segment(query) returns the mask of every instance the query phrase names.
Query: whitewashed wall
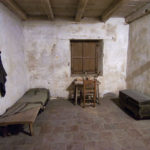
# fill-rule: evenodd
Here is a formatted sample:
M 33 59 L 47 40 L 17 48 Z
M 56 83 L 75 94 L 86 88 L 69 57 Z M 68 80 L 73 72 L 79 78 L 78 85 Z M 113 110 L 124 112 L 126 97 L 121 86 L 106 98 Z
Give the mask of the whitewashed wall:
M 138 20 L 137 20 L 130 24 L 130 28 L 129 41 L 130 39 L 128 54 L 127 81 L 127 87 L 133 89 L 137 90 L 150 96 L 150 15 L 148 15 Z
M 106 24 L 102 23 L 98 20 L 92 19 L 84 19 L 81 23 L 77 23 L 65 20 L 56 19 L 55 21 L 28 21 L 24 22 L 24 35 L 25 39 L 24 44 L 26 60 L 26 64 L 29 72 L 30 87 L 45 87 L 50 89 L 52 96 L 57 97 L 67 97 L 68 93 L 67 89 L 75 77 L 71 77 L 71 72 L 70 39 L 104 39 L 104 65 L 103 76 L 98 78 L 101 83 L 100 88 L 100 92 L 101 96 L 106 93 L 112 92 L 117 94 L 120 89 L 126 88 L 126 64 L 127 58 L 128 36 L 128 25 L 125 26 L 124 19 L 119 19 L 110 19 Z
M 7 77 L 6 88 L 6 95 L 3 99 L 0 95 L 0 115 L 4 113 L 8 107 L 9 107 L 15 103 L 22 95 L 26 91 L 28 87 L 27 76 L 27 69 L 25 66 L 23 44 L 24 41 L 23 36 L 23 26 L 21 21 L 11 12 L 3 5 L 0 2 L 0 49 L 2 52 L 2 59 L 4 67 L 8 75 Z

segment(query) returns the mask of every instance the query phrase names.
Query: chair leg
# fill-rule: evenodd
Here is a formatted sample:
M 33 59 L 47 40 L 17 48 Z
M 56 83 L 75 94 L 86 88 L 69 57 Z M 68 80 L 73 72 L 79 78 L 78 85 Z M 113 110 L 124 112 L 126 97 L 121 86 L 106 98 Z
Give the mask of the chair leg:
M 93 107 L 95 107 L 95 101 L 94 99 L 94 103 Z
M 83 108 L 85 108 L 85 100 L 83 100 Z
M 95 100 L 94 98 L 93 107 L 95 107 Z
M 77 90 L 78 90 L 76 85 L 75 90 L 75 105 L 77 105 Z
M 95 107 L 96 101 L 96 94 L 94 94 L 94 102 L 93 107 Z

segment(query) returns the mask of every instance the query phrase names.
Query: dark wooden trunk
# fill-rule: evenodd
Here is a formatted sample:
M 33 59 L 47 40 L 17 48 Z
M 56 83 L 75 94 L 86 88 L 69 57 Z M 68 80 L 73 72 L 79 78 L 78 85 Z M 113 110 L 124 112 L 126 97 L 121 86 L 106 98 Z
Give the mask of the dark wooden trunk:
M 122 107 L 126 108 L 132 112 L 134 114 L 135 118 L 139 119 L 146 118 L 150 118 L 150 97 L 146 96 L 147 95 L 142 94 L 139 92 L 132 90 L 123 90 L 119 92 L 120 103 Z

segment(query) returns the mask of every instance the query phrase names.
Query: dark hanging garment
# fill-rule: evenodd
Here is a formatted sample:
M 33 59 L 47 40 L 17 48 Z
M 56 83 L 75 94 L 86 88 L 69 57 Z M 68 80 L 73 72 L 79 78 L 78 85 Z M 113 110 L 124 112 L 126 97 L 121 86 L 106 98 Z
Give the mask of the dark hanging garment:
M 0 54 L 0 93 L 2 97 L 4 97 L 6 92 L 5 88 L 6 78 L 7 75 L 3 66 L 1 58 L 1 51 Z

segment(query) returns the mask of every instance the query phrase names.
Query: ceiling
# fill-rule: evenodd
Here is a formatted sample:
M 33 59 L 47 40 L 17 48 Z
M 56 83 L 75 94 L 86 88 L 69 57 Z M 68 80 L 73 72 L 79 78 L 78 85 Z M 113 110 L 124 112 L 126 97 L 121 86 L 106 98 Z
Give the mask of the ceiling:
M 76 21 L 80 21 L 85 17 L 99 18 L 101 21 L 105 21 L 111 17 L 123 17 L 125 18 L 127 23 L 129 23 L 138 18 L 149 13 L 150 11 L 150 0 L 0 0 L 0 1 L 15 13 L 23 20 L 30 19 L 38 19 L 48 19 L 53 20 L 58 17 L 66 17 L 74 19 Z

